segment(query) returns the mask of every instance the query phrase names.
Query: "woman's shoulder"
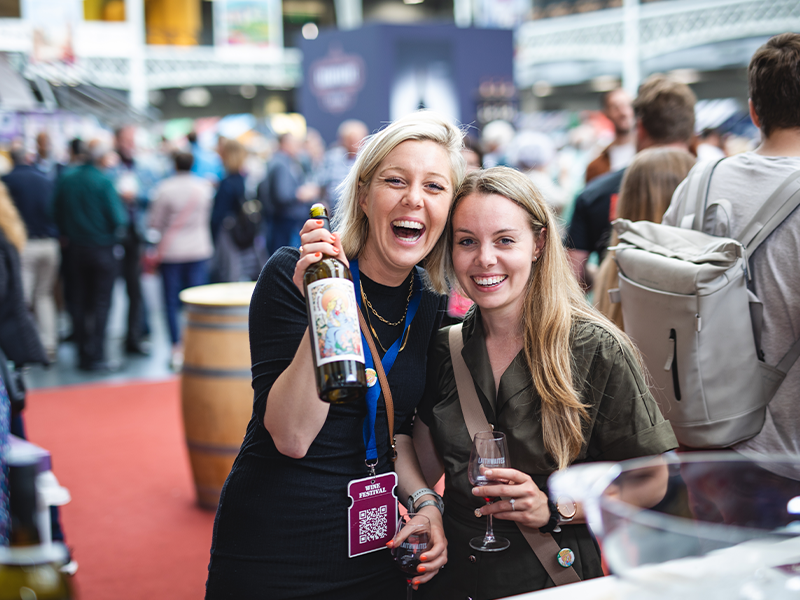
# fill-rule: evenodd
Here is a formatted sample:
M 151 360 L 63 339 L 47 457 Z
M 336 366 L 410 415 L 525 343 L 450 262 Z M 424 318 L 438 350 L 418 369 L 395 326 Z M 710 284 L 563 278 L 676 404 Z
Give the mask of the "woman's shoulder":
M 610 325 L 597 321 L 581 318 L 577 318 L 573 320 L 570 334 L 572 350 L 574 355 L 587 354 L 600 354 L 612 360 L 629 350 L 628 345 L 620 334 L 621 332 L 614 331 Z
M 295 267 L 300 255 L 299 250 L 292 247 L 282 247 L 272 254 L 262 269 L 255 287 L 254 298 L 260 293 L 267 294 L 274 294 L 277 290 L 286 289 L 293 289 L 298 295 L 299 293 L 292 279 Z

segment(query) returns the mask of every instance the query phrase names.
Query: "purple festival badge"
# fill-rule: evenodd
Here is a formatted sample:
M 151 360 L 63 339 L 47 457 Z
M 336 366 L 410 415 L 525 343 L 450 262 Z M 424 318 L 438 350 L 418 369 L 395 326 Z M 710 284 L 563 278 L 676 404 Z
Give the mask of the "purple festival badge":
M 349 532 L 349 558 L 387 548 L 386 543 L 395 537 L 397 521 L 397 499 L 395 495 L 395 488 L 397 484 L 397 475 L 393 472 L 351 481 L 348 485 L 348 495 L 353 501 L 348 510 Z

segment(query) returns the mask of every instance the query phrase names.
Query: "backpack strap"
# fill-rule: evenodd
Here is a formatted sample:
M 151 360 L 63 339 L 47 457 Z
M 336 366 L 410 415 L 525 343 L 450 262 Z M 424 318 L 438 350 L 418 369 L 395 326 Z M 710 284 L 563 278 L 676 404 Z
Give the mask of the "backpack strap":
M 748 224 L 743 228 L 742 232 L 736 239 L 742 243 L 746 250 L 749 259 L 760 245 L 800 204 L 800 169 L 788 176 L 759 209 Z
M 697 174 L 692 176 L 687 184 L 688 186 L 686 201 L 684 204 L 684 213 L 678 220 L 679 226 L 689 228 L 689 223 L 691 223 L 691 228 L 701 232 L 704 218 L 711 177 L 713 172 L 724 158 L 714 161 L 708 161 Z M 689 207 L 689 202 L 694 200 L 694 210 L 693 219 L 691 213 L 686 213 Z

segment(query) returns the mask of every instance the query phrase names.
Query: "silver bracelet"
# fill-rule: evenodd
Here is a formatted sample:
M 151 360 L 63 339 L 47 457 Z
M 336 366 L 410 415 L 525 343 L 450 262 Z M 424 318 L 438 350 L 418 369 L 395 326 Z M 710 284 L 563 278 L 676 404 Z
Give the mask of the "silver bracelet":
M 439 511 L 443 516 L 444 508 L 443 501 L 431 500 L 430 499 L 423 502 L 418 506 L 416 507 L 415 512 L 419 512 L 424 507 L 432 505 L 436 506 Z
M 427 505 L 426 502 L 432 502 L 436 504 L 442 514 L 444 511 L 444 503 L 442 497 L 432 489 L 428 488 L 421 488 L 408 497 L 407 504 L 407 508 L 409 512 L 414 512 L 423 506 Z M 435 500 L 428 500 L 415 509 L 414 505 L 417 500 L 426 495 L 434 496 Z

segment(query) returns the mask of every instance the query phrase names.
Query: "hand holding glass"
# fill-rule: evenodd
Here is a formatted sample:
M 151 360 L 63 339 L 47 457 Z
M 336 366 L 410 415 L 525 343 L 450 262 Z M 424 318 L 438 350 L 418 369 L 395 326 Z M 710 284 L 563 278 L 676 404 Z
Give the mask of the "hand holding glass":
M 502 484 L 503 482 L 489 479 L 484 473 L 488 470 L 508 467 L 508 455 L 506 439 L 502 432 L 484 431 L 475 434 L 470 455 L 468 471 L 470 483 L 474 486 L 485 486 Z M 493 532 L 492 516 L 490 513 L 487 517 L 487 527 L 485 535 L 470 539 L 470 546 L 478 551 L 492 552 L 504 550 L 510 546 L 510 542 L 505 538 L 495 536 Z M 486 497 L 485 501 L 490 504 L 496 499 Z
M 421 557 L 429 548 L 431 544 L 431 524 L 429 518 L 423 515 L 414 513 L 408 513 L 401 516 L 398 522 L 397 532 L 393 546 L 394 557 L 399 567 L 407 576 L 407 600 L 412 600 L 413 590 L 412 580 L 418 573 L 417 568 L 421 563 Z

